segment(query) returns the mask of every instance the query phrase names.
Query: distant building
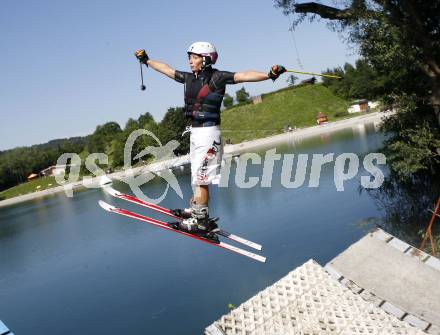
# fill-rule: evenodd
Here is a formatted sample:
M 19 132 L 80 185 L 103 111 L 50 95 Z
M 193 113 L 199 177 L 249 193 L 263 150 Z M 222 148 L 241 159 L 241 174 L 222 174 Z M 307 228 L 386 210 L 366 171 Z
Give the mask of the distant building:
M 316 121 L 318 125 L 324 124 L 328 122 L 328 120 L 327 115 L 323 114 L 325 113 L 319 112 L 316 117 Z
M 369 101 L 368 104 L 370 108 L 370 110 L 373 109 L 378 109 L 380 106 L 380 102 L 378 101 Z
M 255 96 L 251 98 L 254 105 L 257 104 L 262 103 L 262 96 L 260 95 L 256 96 Z
M 29 181 L 37 178 L 40 176 L 37 174 L 33 173 L 31 174 L 27 177 L 28 182 Z
M 352 105 L 347 109 L 348 113 L 350 113 L 369 112 L 370 110 L 370 106 L 368 100 L 364 99 L 361 100 L 355 101 L 354 101 Z

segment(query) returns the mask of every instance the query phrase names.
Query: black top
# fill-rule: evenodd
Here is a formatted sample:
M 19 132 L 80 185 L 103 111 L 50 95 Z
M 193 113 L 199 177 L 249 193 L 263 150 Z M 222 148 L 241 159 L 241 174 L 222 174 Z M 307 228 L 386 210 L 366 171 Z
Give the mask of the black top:
M 230 72 L 216 70 L 210 67 L 200 72 L 197 76 L 189 72 L 175 71 L 175 81 L 184 84 L 185 106 L 185 116 L 191 120 L 193 126 L 211 126 L 220 124 L 220 111 L 227 84 L 235 84 L 234 79 L 234 73 Z
M 195 80 L 206 75 L 211 75 L 211 79 L 209 83 L 209 89 L 213 92 L 218 93 L 224 95 L 225 89 L 226 84 L 235 84 L 234 77 L 235 73 L 226 71 L 220 71 L 212 69 L 206 69 L 200 73 L 197 78 L 193 73 L 189 72 L 185 72 L 176 70 L 175 73 L 175 80 L 180 83 L 184 83 L 189 81 L 190 79 Z

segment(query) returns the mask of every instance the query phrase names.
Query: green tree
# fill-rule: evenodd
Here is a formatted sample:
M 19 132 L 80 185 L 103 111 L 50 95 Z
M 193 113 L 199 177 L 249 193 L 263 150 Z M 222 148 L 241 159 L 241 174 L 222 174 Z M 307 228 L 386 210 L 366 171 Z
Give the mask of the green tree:
M 187 121 L 182 107 L 172 107 L 171 109 L 170 107 L 162 120 L 159 124 L 158 131 L 157 135 L 161 141 L 164 146 L 167 143 L 172 140 L 176 140 L 180 143 L 179 147 L 175 151 L 176 154 L 185 154 L 189 152 L 189 136 L 188 134 L 182 137 L 182 133 L 186 130 Z
M 356 79 L 355 70 L 344 67 L 343 91 L 355 96 L 371 88 L 372 94 L 381 96 L 384 104 L 394 108 L 397 112 L 385 121 L 382 129 L 388 134 L 383 150 L 386 154 L 390 172 L 383 187 L 378 190 L 378 196 L 389 217 L 394 217 L 405 211 L 412 212 L 404 217 L 412 217 L 416 216 L 426 222 L 425 209 L 432 204 L 440 192 L 438 178 L 440 174 L 440 130 L 440 20 L 438 0 L 353 0 L 336 2 L 334 7 L 314 2 L 299 3 L 295 0 L 275 0 L 275 5 L 283 10 L 286 15 L 294 14 L 293 28 L 307 18 L 313 19 L 319 17 L 329 20 L 330 29 L 347 32 L 349 42 L 357 45 L 364 62 L 357 67 L 364 77 L 376 77 L 365 87 Z M 418 205 L 414 205 L 410 199 L 418 201 Z
M 156 134 L 158 130 L 158 125 L 150 113 L 147 112 L 138 118 L 138 122 L 140 129 L 144 129 L 149 131 L 156 135 Z M 142 149 L 143 149 L 149 146 L 157 146 L 157 143 L 153 137 L 149 135 L 143 135 L 139 137 L 138 142 L 138 146 Z M 145 159 L 143 160 L 150 158 L 147 156 L 141 159 Z
M 28 147 L 20 147 L 0 152 L 0 191 L 1 191 L 26 181 L 30 173 L 38 173 L 45 168 L 55 164 L 59 156 L 64 152 L 81 152 L 87 144 L 89 137 L 85 137 L 77 137 L 66 139 L 61 139 L 53 140 L 47 143 L 35 145 Z
M 431 0 L 381 1 L 351 0 L 345 8 L 332 7 L 313 2 L 299 4 L 294 0 L 276 0 L 275 5 L 283 9 L 285 14 L 295 14 L 294 27 L 308 16 L 312 18 L 316 16 L 330 20 L 332 29 L 344 30 L 348 33 L 349 41 L 357 44 L 364 59 L 357 64 L 358 72 L 364 74 L 356 81 L 355 68 L 350 66 L 344 66 L 344 77 L 340 89 L 352 96 L 359 95 L 369 90 L 375 95 L 380 95 L 384 103 L 397 109 L 397 113 L 385 122 L 384 129 L 390 136 L 386 143 L 387 149 L 393 162 L 391 165 L 397 177 L 412 179 L 415 173 L 430 173 L 433 168 L 435 172 L 440 172 L 440 159 L 436 148 L 421 139 L 426 137 L 426 132 L 431 133 L 430 137 L 435 138 L 439 131 L 440 115 L 440 28 L 440 15 L 438 15 L 438 1 Z M 410 146 L 422 149 L 414 158 L 418 162 L 404 158 L 411 154 Z M 373 78 L 366 86 L 362 84 L 362 78 Z M 415 131 L 411 137 L 407 136 L 407 129 Z M 347 2 L 340 2 L 342 7 Z
M 439 124 L 440 117 L 440 18 L 437 0 L 407 0 L 403 1 L 389 0 L 362 0 L 340 1 L 335 4 L 344 8 L 333 7 L 314 2 L 299 3 L 295 0 L 275 0 L 275 5 L 283 10 L 286 15 L 293 14 L 295 18 L 293 22 L 293 28 L 300 23 L 307 17 L 312 19 L 317 16 L 330 20 L 330 25 L 333 29 L 346 31 L 349 35 L 349 41 L 358 44 L 361 55 L 371 63 L 379 73 L 385 74 L 394 85 L 387 86 L 389 93 L 423 93 L 424 98 L 428 100 L 430 106 Z
M 245 90 L 244 85 L 242 88 L 237 91 L 236 92 L 236 99 L 238 103 L 244 103 L 249 102 L 249 97 L 250 97 L 249 93 Z
M 340 68 L 328 69 L 323 73 L 340 76 L 343 79 L 336 80 L 332 78 L 323 77 L 323 85 L 330 88 L 335 94 L 347 99 L 359 99 L 363 98 L 372 100 L 382 98 L 386 90 L 385 85 L 386 79 L 384 76 L 380 76 L 371 64 L 370 65 L 366 59 L 358 59 L 355 64 L 355 67 L 348 63 L 344 64 L 344 69 Z
M 149 126 L 151 126 L 152 123 L 155 123 L 155 121 L 152 115 L 148 112 L 145 112 L 147 113 L 140 115 L 138 119 L 138 123 L 140 127 Z
M 109 159 L 109 164 L 114 168 L 122 167 L 124 164 L 124 149 L 126 137 L 125 137 L 124 133 L 119 133 L 111 143 Z
M 233 97 L 226 93 L 224 96 L 223 103 L 223 104 L 225 108 L 229 108 L 233 106 Z
M 122 132 L 120 125 L 115 122 L 108 122 L 103 125 L 99 125 L 94 132 L 91 137 L 88 146 L 89 152 L 106 152 L 107 147 L 109 146 L 112 139 L 118 134 Z
M 140 126 L 138 121 L 134 119 L 130 118 L 127 122 L 125 126 L 123 131 L 123 135 L 120 139 L 119 150 L 121 150 L 123 156 L 123 151 L 127 140 L 132 132 L 136 131 L 136 130 L 140 129 Z M 139 162 L 140 161 L 134 161 L 133 158 L 143 150 L 143 148 L 141 144 L 142 140 L 138 137 L 134 143 L 132 147 L 131 157 L 132 161 L 131 164 L 135 164 Z M 147 159 L 148 158 L 144 157 L 143 160 Z

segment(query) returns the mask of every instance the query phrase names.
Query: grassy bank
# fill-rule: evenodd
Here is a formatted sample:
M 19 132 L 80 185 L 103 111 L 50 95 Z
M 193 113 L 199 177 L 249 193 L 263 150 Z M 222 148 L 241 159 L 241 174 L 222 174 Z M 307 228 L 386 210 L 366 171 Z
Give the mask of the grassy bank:
M 55 182 L 55 177 L 51 176 L 49 177 L 44 177 L 20 184 L 16 186 L 6 190 L 0 193 L 0 200 L 2 200 L 39 191 L 54 187 L 59 185 Z
M 244 141 L 268 136 L 281 133 L 283 128 L 288 124 L 292 127 L 296 127 L 300 128 L 309 126 L 316 125 L 316 114 L 321 111 L 328 116 L 330 122 L 351 116 L 347 113 L 347 109 L 349 102 L 334 95 L 330 90 L 320 84 L 297 87 L 291 87 L 267 94 L 263 95 L 263 99 L 262 103 L 255 105 L 251 104 L 233 107 L 222 112 L 222 131 L 224 140 L 230 138 L 234 144 Z

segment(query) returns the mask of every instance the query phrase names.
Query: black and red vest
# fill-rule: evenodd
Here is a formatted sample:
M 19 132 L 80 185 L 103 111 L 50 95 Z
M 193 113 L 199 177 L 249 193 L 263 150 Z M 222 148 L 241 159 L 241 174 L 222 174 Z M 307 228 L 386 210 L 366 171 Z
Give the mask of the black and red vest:
M 218 70 L 214 69 L 206 69 L 200 73 L 197 77 L 195 75 L 186 77 L 185 84 L 185 115 L 193 121 L 198 123 L 213 122 L 216 124 L 220 124 L 220 113 L 221 105 L 225 92 L 225 87 L 216 90 L 215 84 L 212 79 L 213 75 Z

